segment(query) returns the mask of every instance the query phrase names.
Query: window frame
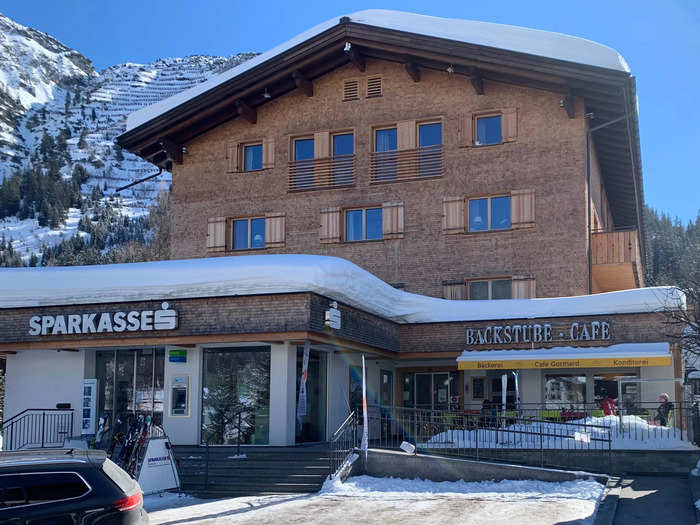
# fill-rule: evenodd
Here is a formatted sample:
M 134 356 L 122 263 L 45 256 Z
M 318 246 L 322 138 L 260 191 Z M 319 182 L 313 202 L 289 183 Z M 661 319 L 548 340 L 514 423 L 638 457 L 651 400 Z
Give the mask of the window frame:
M 344 243 L 374 242 L 384 241 L 383 233 L 383 206 L 379 205 L 368 205 L 366 206 L 350 207 L 342 209 L 342 239 Z M 349 240 L 347 234 L 347 214 L 352 211 L 362 211 L 362 235 L 361 239 Z M 380 230 L 381 234 L 381 238 L 371 239 L 366 238 L 367 227 L 366 214 L 367 210 L 374 210 L 376 209 L 380 210 L 381 216 Z
M 264 234 L 264 246 L 260 247 L 252 247 L 252 221 L 258 219 L 263 220 L 264 228 L 266 227 L 266 217 L 254 215 L 256 216 L 253 216 L 234 217 L 230 219 L 230 251 L 234 252 L 253 251 L 266 249 L 267 239 L 266 240 L 265 229 L 263 230 Z M 248 225 L 247 244 L 247 248 L 235 248 L 235 223 L 238 221 L 247 221 Z
M 304 161 L 308 161 L 313 162 L 314 158 L 313 153 L 311 159 L 296 159 L 296 142 L 300 140 L 311 140 L 313 143 L 315 140 L 313 133 L 305 133 L 307 134 L 296 135 L 290 136 L 290 148 L 289 153 L 290 161 L 295 162 Z
M 492 228 L 492 199 L 496 198 L 507 197 L 509 198 L 509 204 L 511 204 L 512 197 L 510 193 L 500 193 L 497 194 L 467 197 L 466 196 L 464 210 L 466 215 L 465 219 L 466 233 L 471 234 L 481 234 L 495 232 L 501 232 L 513 230 L 512 223 L 512 217 L 511 208 L 509 205 L 509 222 L 510 224 L 508 228 Z M 471 228 L 470 201 L 484 200 L 482 199 L 487 199 L 487 229 L 483 230 L 472 230 Z
M 259 140 L 249 141 L 240 143 L 239 149 L 239 153 L 240 157 L 239 159 L 240 173 L 251 173 L 265 170 L 263 166 L 264 152 L 264 147 L 263 140 L 261 139 Z M 260 162 L 260 168 L 247 170 L 246 168 L 246 147 L 260 146 L 261 155 Z
M 504 144 L 503 137 L 503 111 L 488 111 L 490 112 L 478 113 L 473 115 L 473 140 L 472 142 L 475 147 L 482 147 L 495 146 Z M 491 117 L 500 117 L 501 129 L 501 140 L 498 142 L 487 143 L 481 144 L 478 140 L 478 119 L 483 118 L 488 118 Z
M 416 121 L 416 147 L 419 151 L 422 148 L 426 148 L 440 146 L 444 146 L 444 123 L 442 117 L 437 117 L 435 118 Z M 426 125 L 431 125 L 433 124 L 440 124 L 440 131 L 441 139 L 440 144 L 428 146 L 420 146 L 420 127 Z
M 356 134 L 354 128 L 346 128 L 348 129 L 333 130 L 329 132 L 329 142 L 330 140 L 329 148 L 330 156 L 331 158 L 342 157 L 348 157 L 356 155 Z M 334 148 L 334 136 L 340 136 L 343 135 L 352 135 L 352 154 L 335 155 Z
M 512 276 L 498 276 L 496 277 L 481 278 L 477 278 L 469 279 L 465 280 L 466 294 L 466 300 L 480 300 L 482 299 L 472 299 L 470 291 L 471 291 L 470 286 L 471 283 L 482 282 L 488 282 L 488 298 L 483 300 L 507 300 L 512 299 L 512 283 L 513 279 Z M 493 299 L 493 281 L 508 281 L 511 286 L 511 297 L 508 299 Z
M 398 122 L 393 122 L 395 123 L 371 126 L 370 131 L 371 139 L 372 153 L 398 152 Z M 392 129 L 396 131 L 397 148 L 392 150 L 385 150 L 381 151 L 381 152 L 377 150 L 377 140 L 376 132 L 384 130 L 392 130 Z

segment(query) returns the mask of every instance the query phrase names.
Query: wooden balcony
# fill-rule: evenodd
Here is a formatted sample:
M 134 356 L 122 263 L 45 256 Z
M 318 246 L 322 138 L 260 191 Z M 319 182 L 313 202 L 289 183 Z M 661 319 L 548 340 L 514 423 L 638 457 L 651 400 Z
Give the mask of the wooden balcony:
M 289 178 L 288 188 L 290 192 L 328 189 L 351 186 L 355 184 L 355 155 L 345 155 L 341 156 L 304 160 L 290 161 L 288 166 Z
M 411 180 L 442 176 L 444 161 L 443 157 L 444 149 L 442 145 L 438 145 L 405 150 L 374 152 L 370 153 L 370 183 L 381 183 Z
M 594 232 L 592 236 L 592 258 L 593 292 L 596 293 L 636 288 L 644 286 L 643 268 L 637 230 L 625 230 L 609 232 Z

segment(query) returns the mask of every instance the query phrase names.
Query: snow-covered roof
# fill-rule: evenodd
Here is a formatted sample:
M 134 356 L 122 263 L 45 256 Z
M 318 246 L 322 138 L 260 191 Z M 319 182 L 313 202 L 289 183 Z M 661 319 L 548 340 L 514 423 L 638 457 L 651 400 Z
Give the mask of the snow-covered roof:
M 577 347 L 565 346 L 546 348 L 519 350 L 466 350 L 457 358 L 457 362 L 492 361 L 535 360 L 559 359 L 563 360 L 574 359 L 588 359 L 611 358 L 619 359 L 632 358 L 667 357 L 671 354 L 668 342 L 654 342 L 652 343 L 629 343 L 615 344 L 605 347 Z
M 629 73 L 628 67 L 623 57 L 612 48 L 583 38 L 552 32 L 486 22 L 443 18 L 389 10 L 364 10 L 347 15 L 351 22 L 378 27 L 522 53 L 569 62 Z M 337 16 L 311 28 L 246 62 L 211 78 L 201 84 L 135 112 L 128 117 L 125 130 L 129 131 L 201 94 L 218 86 L 337 25 L 341 17 Z
M 685 295 L 675 287 L 655 287 L 573 297 L 478 301 L 447 300 L 410 293 L 396 289 L 358 266 L 342 258 L 316 255 L 279 254 L 224 257 L 94 266 L 0 269 L 0 308 L 48 306 L 136 301 L 303 292 L 313 292 L 400 323 L 447 322 L 657 312 L 672 307 L 685 307 Z

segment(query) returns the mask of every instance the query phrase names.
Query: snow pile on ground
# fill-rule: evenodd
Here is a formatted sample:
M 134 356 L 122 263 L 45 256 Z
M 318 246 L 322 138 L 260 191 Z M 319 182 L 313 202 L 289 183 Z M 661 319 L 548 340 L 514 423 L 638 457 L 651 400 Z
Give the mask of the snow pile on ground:
M 618 416 L 592 417 L 571 421 L 566 424 L 540 421 L 513 424 L 503 428 L 481 428 L 474 430 L 450 430 L 438 434 L 418 446 L 429 449 L 452 448 L 472 448 L 476 446 L 477 435 L 479 448 L 523 449 L 539 449 L 541 445 L 546 449 L 590 449 L 607 450 L 610 438 L 610 448 L 618 450 L 697 450 L 698 448 L 683 437 L 682 431 L 673 427 L 665 427 L 652 425 L 638 416 L 628 415 L 622 417 L 622 426 Z
M 104 303 L 115 302 L 307 292 L 313 292 L 399 323 L 441 322 L 654 312 L 673 307 L 685 308 L 685 295 L 675 287 L 659 287 L 636 289 L 575 297 L 473 301 L 440 299 L 406 292 L 396 289 L 355 264 L 342 258 L 316 255 L 274 254 L 163 261 L 112 265 L 11 269 L 0 272 L 0 308 L 26 307 L 47 305 Z
M 467 515 L 471 523 L 494 524 L 508 521 L 520 524 L 593 523 L 597 507 L 604 490 L 604 486 L 592 480 L 577 480 L 558 483 L 535 481 L 467 482 L 437 482 L 415 479 L 376 478 L 367 476 L 358 476 L 341 483 L 338 479 L 326 481 L 320 493 L 309 495 L 266 496 L 243 497 L 209 501 L 169 494 L 163 497 L 149 496 L 143 499 L 151 523 L 188 523 L 206 520 L 217 523 L 275 524 L 284 523 L 362 523 L 366 525 L 391 523 L 414 524 L 435 523 L 464 523 Z

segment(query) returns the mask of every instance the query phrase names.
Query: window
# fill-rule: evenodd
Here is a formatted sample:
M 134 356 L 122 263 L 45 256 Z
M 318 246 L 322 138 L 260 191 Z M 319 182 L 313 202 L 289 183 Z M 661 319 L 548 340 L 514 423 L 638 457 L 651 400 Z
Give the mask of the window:
M 424 176 L 440 175 L 442 166 L 442 124 L 438 121 L 437 123 L 418 124 L 419 166 L 419 175 Z
M 265 248 L 265 218 L 250 218 L 248 219 L 238 219 L 233 221 L 233 249 L 237 250 L 256 249 Z
M 2 499 L 0 507 L 14 507 L 27 505 L 52 504 L 62 501 L 79 498 L 89 493 L 91 489 L 79 474 L 73 472 L 37 472 L 39 473 L 9 474 L 0 476 L 0 486 L 2 486 Z
M 375 130 L 375 147 L 376 155 L 375 180 L 388 180 L 395 179 L 397 174 L 397 150 L 398 146 L 397 137 L 397 128 L 393 128 L 379 129 Z
M 346 211 L 346 232 L 345 241 L 350 242 L 368 240 L 377 240 L 382 239 L 382 208 L 369 208 L 365 209 L 355 209 Z
M 511 279 L 495 279 L 493 280 L 477 280 L 468 282 L 468 299 L 473 300 L 506 299 L 511 299 Z
M 295 184 L 297 188 L 312 187 L 314 184 L 314 138 L 301 138 L 294 140 L 294 160 L 296 161 Z
M 334 134 L 332 137 L 333 155 L 334 157 L 346 155 L 354 155 L 354 137 L 353 133 L 341 133 L 339 134 Z
M 496 197 L 488 197 L 469 200 L 469 232 L 477 232 L 493 230 L 501 230 L 510 229 L 511 225 L 510 210 L 511 212 L 510 196 L 500 196 Z
M 569 409 L 584 408 L 586 400 L 586 375 L 545 375 L 545 401 L 547 408 L 560 409 Z
M 502 119 L 501 115 L 492 116 L 477 117 L 476 121 L 477 125 L 476 140 L 476 146 L 481 145 L 500 144 L 502 141 Z
M 243 158 L 244 171 L 256 171 L 262 169 L 263 161 L 263 147 L 261 143 L 259 144 L 244 145 L 243 150 L 244 160 Z
M 472 393 L 472 400 L 482 400 L 486 398 L 485 394 L 486 378 L 482 376 L 477 377 L 471 377 Z

